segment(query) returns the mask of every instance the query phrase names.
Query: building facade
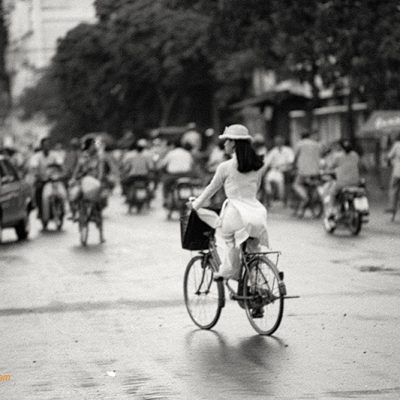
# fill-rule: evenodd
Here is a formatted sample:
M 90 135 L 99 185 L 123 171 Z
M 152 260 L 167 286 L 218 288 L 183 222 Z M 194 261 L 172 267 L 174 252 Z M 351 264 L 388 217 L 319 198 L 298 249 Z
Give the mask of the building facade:
M 9 44 L 7 58 L 8 68 L 11 79 L 11 93 L 13 99 L 17 99 L 23 92 L 25 88 L 34 85 L 44 68 L 48 66 L 56 50 L 58 40 L 62 37 L 71 29 L 82 22 L 95 22 L 95 14 L 93 0 L 8 0 L 9 30 Z
M 9 36 L 9 43 L 6 56 L 7 68 L 10 79 L 11 102 L 15 106 L 26 88 L 34 85 L 50 62 L 57 49 L 57 41 L 78 24 L 86 22 L 90 23 L 95 22 L 95 12 L 93 0 L 5 0 L 5 4 Z M 38 142 L 40 138 L 48 134 L 49 129 L 43 118 L 38 117 L 31 121 L 23 122 L 18 118 L 18 111 L 13 107 L 9 116 L 0 127 L 0 145 L 12 145 L 17 147 Z

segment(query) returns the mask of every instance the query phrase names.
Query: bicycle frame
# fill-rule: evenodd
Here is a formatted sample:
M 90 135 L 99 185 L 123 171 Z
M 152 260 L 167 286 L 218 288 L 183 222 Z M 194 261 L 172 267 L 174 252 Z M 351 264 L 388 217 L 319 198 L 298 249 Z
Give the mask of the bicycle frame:
M 275 264 L 277 267 L 281 253 L 280 251 L 252 252 L 250 253 L 246 252 L 246 243 L 240 247 L 240 257 L 241 261 L 239 285 L 242 283 L 245 273 L 250 274 L 250 264 L 259 256 L 264 256 L 273 255 L 277 258 Z M 208 250 L 199 253 L 204 257 L 203 260 L 204 266 L 208 261 L 215 272 L 218 272 L 221 261 L 216 246 L 216 241 L 214 236 L 211 236 Z M 239 295 L 230 285 L 228 280 L 226 280 L 225 284 L 230 294 L 231 299 L 238 301 L 252 300 L 255 296 L 247 296 Z M 286 295 L 286 289 L 283 280 L 285 275 L 280 270 L 279 275 L 279 280 L 278 284 L 283 290 L 285 297 Z M 272 287 L 271 289 L 265 276 L 263 277 L 268 287 L 268 289 L 272 291 Z M 204 273 L 199 286 L 200 289 L 204 282 Z M 211 284 L 210 282 L 208 289 L 208 291 Z
M 241 265 L 239 285 L 243 284 L 243 280 L 246 273 L 249 277 L 251 272 L 250 265 L 258 256 L 276 255 L 276 262 L 275 264 L 277 267 L 281 253 L 280 251 L 276 251 L 256 252 L 247 253 L 245 249 L 245 245 L 242 245 L 240 251 Z M 230 285 L 228 279 L 225 284 L 229 291 L 232 300 L 241 301 L 252 300 L 255 296 L 247 296 L 239 295 Z M 284 276 L 283 272 L 279 272 L 279 280 L 278 284 L 284 291 L 284 295 L 286 295 L 286 289 L 283 280 Z M 269 291 L 272 292 L 273 288 L 270 287 L 268 281 L 264 275 L 263 276 L 264 281 L 267 286 Z M 257 274 L 261 271 L 257 270 Z M 257 282 L 258 277 L 256 277 Z

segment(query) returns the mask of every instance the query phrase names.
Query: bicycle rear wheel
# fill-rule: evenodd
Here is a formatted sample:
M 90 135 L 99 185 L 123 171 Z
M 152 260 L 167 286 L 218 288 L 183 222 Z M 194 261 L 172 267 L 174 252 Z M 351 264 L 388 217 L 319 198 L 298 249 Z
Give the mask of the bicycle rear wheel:
M 205 256 L 200 255 L 192 258 L 186 268 L 184 279 L 184 294 L 185 304 L 190 317 L 197 326 L 203 329 L 210 329 L 217 323 L 224 305 L 224 289 L 222 280 L 217 282 L 213 280 L 214 270 Z
M 272 335 L 278 328 L 282 319 L 284 307 L 284 288 L 279 286 L 280 279 L 278 270 L 274 263 L 269 259 L 265 257 L 257 257 L 249 264 L 250 277 L 247 272 L 244 277 L 244 286 L 243 291 L 245 297 L 250 297 L 251 299 L 245 301 L 245 306 L 246 314 L 251 325 L 260 335 Z

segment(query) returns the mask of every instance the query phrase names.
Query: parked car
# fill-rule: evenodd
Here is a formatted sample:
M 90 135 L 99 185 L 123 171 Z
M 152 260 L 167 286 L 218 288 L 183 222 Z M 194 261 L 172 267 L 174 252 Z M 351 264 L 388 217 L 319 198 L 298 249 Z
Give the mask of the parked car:
M 21 178 L 19 174 L 8 158 L 4 155 L 0 155 L 0 243 L 2 236 L 2 230 L 5 228 L 14 228 L 17 234 L 18 240 L 23 240 L 28 238 L 30 225 L 29 220 L 29 215 L 33 208 L 33 201 L 32 190 L 29 184 L 25 180 Z

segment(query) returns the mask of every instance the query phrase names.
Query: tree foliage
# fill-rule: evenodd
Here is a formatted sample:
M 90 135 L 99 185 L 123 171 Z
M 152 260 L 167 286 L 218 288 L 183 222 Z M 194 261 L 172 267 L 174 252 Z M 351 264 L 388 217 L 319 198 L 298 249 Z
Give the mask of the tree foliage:
M 116 0 L 95 0 L 98 23 L 91 25 L 82 25 L 72 30 L 60 42 L 50 70 L 36 88 L 26 94 L 31 97 L 49 90 L 47 86 L 54 85 L 49 96 L 59 96 L 56 101 L 45 100 L 42 106 L 49 118 L 62 126 L 67 126 L 66 119 L 73 118 L 75 128 L 83 131 L 104 129 L 117 132 L 127 127 L 145 127 L 178 122 L 190 115 L 189 109 L 201 102 L 210 104 L 213 98 L 222 106 L 251 94 L 249 89 L 254 68 L 272 69 L 280 78 L 293 78 L 310 83 L 314 94 L 313 107 L 318 105 L 318 82 L 322 79 L 325 87 L 348 88 L 351 94 L 367 101 L 374 107 L 398 108 L 400 104 L 400 16 L 398 0 L 312 0 L 300 3 L 296 0 Z

